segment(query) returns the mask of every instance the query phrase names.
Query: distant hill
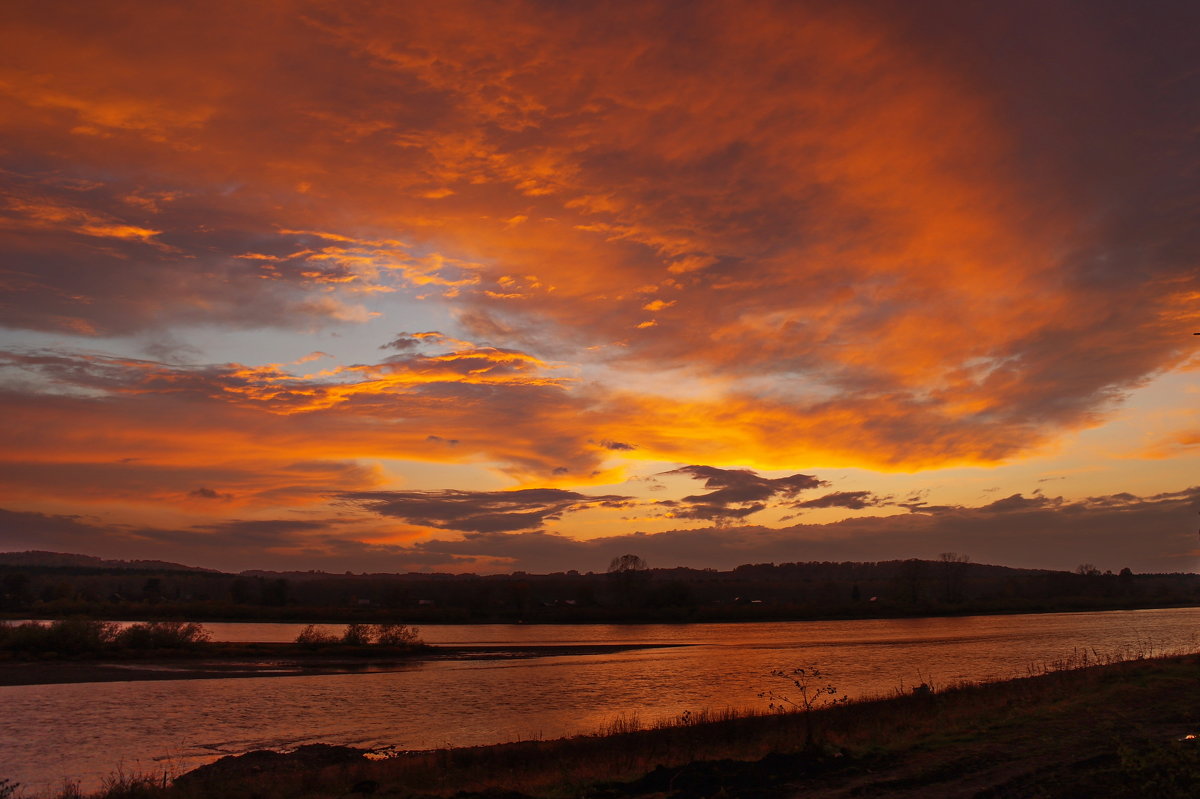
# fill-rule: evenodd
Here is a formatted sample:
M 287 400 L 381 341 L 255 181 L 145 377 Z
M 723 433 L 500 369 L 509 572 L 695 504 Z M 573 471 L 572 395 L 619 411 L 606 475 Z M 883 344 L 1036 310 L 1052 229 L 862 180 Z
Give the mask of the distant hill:
M 0 618 L 47 618 L 87 615 L 109 619 L 186 618 L 193 620 L 336 620 L 368 622 L 401 618 L 408 623 L 580 623 L 734 621 L 867 618 L 1200 606 L 1200 574 L 1136 575 L 1126 568 L 1115 574 L 1085 567 L 1073 573 L 972 563 L 952 553 L 936 561 L 915 559 L 871 562 L 804 562 L 744 564 L 733 569 L 653 568 L 600 573 L 571 571 L 546 574 L 344 573 L 249 570 L 236 574 L 156 560 L 113 560 L 84 555 L 37 551 L 0 554 Z
M 0 553 L 0 566 L 60 568 L 118 569 L 136 571 L 178 571 L 220 573 L 215 570 L 156 560 L 111 560 L 87 555 L 41 551 L 26 551 Z

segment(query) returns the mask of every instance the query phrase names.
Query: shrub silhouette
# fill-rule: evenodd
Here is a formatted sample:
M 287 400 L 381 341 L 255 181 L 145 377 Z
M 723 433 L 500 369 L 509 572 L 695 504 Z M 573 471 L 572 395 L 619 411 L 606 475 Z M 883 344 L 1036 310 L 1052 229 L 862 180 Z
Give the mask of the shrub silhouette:
M 337 643 L 338 639 L 333 635 L 325 631 L 320 629 L 315 624 L 308 624 L 300 633 L 296 638 L 294 642 L 299 645 L 314 649 L 331 645 Z
M 350 646 L 365 646 L 371 644 L 371 626 L 366 624 L 352 623 L 347 626 L 340 641 L 344 644 Z
M 790 671 L 780 670 L 773 670 L 770 675 L 789 682 L 794 690 L 786 689 L 787 693 L 772 689 L 762 692 L 759 696 L 769 700 L 769 708 L 773 711 L 783 713 L 789 712 L 802 714 L 805 728 L 805 749 L 815 749 L 819 742 L 813 710 L 824 705 L 835 705 L 849 702 L 847 695 L 837 698 L 838 690 L 832 683 L 828 682 L 828 675 L 814 667 L 796 668 Z
M 375 641 L 379 646 L 392 647 L 405 647 L 422 645 L 424 643 L 419 636 L 419 629 L 402 623 L 383 623 L 374 625 L 372 631 Z
M 0 650 L 27 653 L 52 653 L 63 656 L 73 656 L 101 652 L 112 647 L 116 633 L 116 624 L 82 619 L 65 619 L 47 625 L 36 622 L 29 622 L 19 625 L 0 624 Z
M 340 637 L 317 627 L 313 624 L 308 624 L 294 640 L 296 644 L 313 649 L 318 649 L 333 646 L 365 647 L 374 645 L 389 648 L 406 648 L 423 646 L 424 642 L 420 638 L 418 629 L 402 623 L 384 623 L 372 625 L 355 623 L 347 626 Z
M 47 629 L 47 634 L 53 648 L 60 652 L 72 654 L 101 651 L 112 644 L 116 635 L 117 625 L 109 622 L 95 621 L 83 619 L 66 619 L 52 623 Z
M 211 639 L 201 624 L 177 622 L 157 622 L 137 623 L 120 630 L 115 623 L 85 619 L 66 619 L 47 624 L 29 622 L 15 626 L 0 623 L 0 650 L 28 655 L 49 655 L 67 657 L 119 652 L 126 650 L 185 650 L 200 647 Z
M 179 622 L 145 622 L 131 625 L 116 634 L 116 643 L 118 647 L 132 649 L 192 649 L 211 640 L 211 636 L 200 624 Z

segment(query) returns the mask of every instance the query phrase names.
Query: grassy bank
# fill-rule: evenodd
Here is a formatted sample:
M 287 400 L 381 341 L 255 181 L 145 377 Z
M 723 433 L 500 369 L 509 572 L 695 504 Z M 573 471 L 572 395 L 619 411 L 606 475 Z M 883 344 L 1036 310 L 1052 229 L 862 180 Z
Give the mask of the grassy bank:
M 1044 673 L 1013 681 L 905 693 L 878 700 L 824 708 L 813 712 L 719 717 L 688 715 L 667 728 L 643 729 L 636 719 L 617 719 L 604 735 L 406 754 L 371 762 L 352 750 L 318 747 L 294 756 L 252 755 L 180 778 L 174 786 L 163 787 L 161 779 L 120 777 L 100 796 L 166 799 L 389 796 L 396 797 L 587 797 L 615 799 L 629 797 L 903 796 L 908 797 L 1179 797 L 1200 795 L 1200 740 L 1185 737 L 1200 732 L 1200 656 L 1189 655 L 1066 669 L 1086 662 L 1083 657 Z

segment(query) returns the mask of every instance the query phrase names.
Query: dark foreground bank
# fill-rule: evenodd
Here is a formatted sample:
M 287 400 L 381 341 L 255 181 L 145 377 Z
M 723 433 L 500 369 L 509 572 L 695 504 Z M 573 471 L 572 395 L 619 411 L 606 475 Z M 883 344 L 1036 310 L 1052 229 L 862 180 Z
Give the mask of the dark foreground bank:
M 262 752 L 227 758 L 184 775 L 165 788 L 160 778 L 120 777 L 101 796 L 113 799 L 200 799 L 204 797 L 308 798 L 357 796 L 490 798 L 561 797 L 824 797 L 1189 797 L 1200 795 L 1200 739 L 1189 737 L 1200 733 L 1200 656 L 1190 655 L 1055 672 L 1007 682 L 910 693 L 886 699 L 827 708 L 814 712 L 717 719 L 686 715 L 673 726 L 643 731 L 630 719 L 614 723 L 609 735 L 393 755 L 387 758 L 347 747 L 311 746 L 286 755 Z

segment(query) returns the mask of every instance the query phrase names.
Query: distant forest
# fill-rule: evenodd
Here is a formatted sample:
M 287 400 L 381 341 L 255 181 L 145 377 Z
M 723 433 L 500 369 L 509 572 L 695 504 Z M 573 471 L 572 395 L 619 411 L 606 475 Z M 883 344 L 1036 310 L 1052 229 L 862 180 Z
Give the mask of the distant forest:
M 256 571 L 231 574 L 153 561 L 113 561 L 56 553 L 0 553 L 0 615 L 6 618 L 90 616 L 117 619 L 356 621 L 392 620 L 413 623 L 559 622 L 667 622 L 846 618 L 1105 609 L 1200 605 L 1200 574 L 1103 573 L 1085 564 L 1073 572 L 1021 569 L 973 563 L 950 552 L 936 560 L 747 564 L 728 571 L 681 568 L 648 568 L 634 555 L 617 558 L 607 572 L 490 575 L 421 573 L 391 574 Z

